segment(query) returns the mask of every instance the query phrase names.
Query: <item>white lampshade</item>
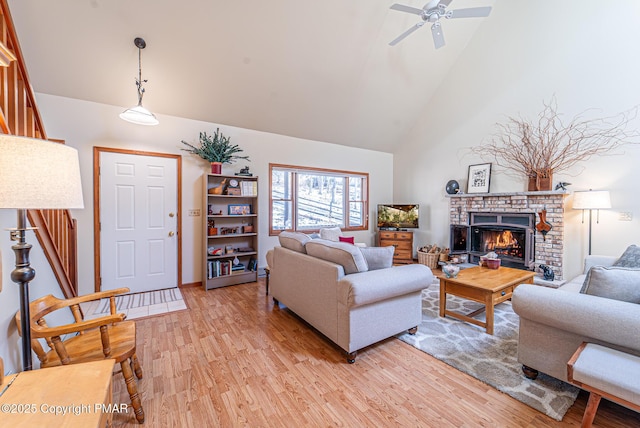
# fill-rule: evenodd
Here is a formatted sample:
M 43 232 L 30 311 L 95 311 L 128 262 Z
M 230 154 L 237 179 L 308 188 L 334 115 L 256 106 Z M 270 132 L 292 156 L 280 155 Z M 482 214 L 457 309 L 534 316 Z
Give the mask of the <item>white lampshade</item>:
M 59 143 L 55 143 L 43 140 L 9 135 L 0 135 L 0 208 L 23 209 L 65 209 L 84 208 L 82 193 L 78 153 L 76 149 Z
M 580 209 L 584 210 L 593 209 L 607 209 L 611 208 L 610 194 L 609 191 L 594 191 L 591 190 L 587 191 L 578 191 L 574 192 L 573 209 Z
M 153 113 L 152 113 L 141 105 L 137 105 L 137 106 L 127 109 L 118 116 L 124 120 L 135 124 L 151 126 L 160 124 L 159 122 Z

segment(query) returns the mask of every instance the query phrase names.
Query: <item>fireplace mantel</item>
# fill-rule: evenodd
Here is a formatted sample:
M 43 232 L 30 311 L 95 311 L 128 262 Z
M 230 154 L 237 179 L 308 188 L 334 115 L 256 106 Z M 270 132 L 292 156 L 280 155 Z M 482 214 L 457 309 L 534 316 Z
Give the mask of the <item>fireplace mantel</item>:
M 551 266 L 557 280 L 563 280 L 564 254 L 564 228 L 565 212 L 564 199 L 571 193 L 564 191 L 536 191 L 532 192 L 461 194 L 446 195 L 449 199 L 449 219 L 451 225 L 469 225 L 470 213 L 476 212 L 497 213 L 534 213 L 537 217 L 542 210 L 546 210 L 546 218 L 553 228 L 544 236 L 539 233 L 535 233 L 535 254 L 534 261 L 536 267 L 541 264 Z
M 450 198 L 489 197 L 500 197 L 523 196 L 557 196 L 555 195 L 568 196 L 569 192 L 559 190 L 557 191 L 533 191 L 521 192 L 499 193 L 470 193 L 446 194 L 445 196 Z

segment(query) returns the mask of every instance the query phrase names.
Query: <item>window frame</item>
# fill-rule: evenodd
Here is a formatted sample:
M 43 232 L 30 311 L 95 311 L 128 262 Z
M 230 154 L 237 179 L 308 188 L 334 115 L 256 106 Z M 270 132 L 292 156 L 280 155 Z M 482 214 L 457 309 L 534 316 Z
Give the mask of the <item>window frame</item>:
M 344 179 L 344 186 L 342 202 L 345 226 L 340 228 L 343 231 L 355 231 L 368 230 L 369 226 L 369 173 L 322 168 L 270 163 L 269 166 L 269 236 L 276 236 L 285 231 L 298 231 L 304 233 L 317 233 L 320 229 L 312 229 L 308 228 L 297 230 L 298 174 L 303 173 L 307 174 L 330 175 L 336 176 Z M 290 199 L 273 199 L 273 173 L 275 169 L 292 173 L 292 182 L 291 186 L 292 194 Z M 273 207 L 274 201 L 284 201 L 291 202 L 292 210 L 292 227 L 285 229 L 274 229 L 273 220 Z M 349 224 L 351 203 L 357 203 L 362 204 L 363 216 L 362 226 L 352 226 Z M 350 200 L 350 180 L 356 179 L 361 181 L 361 195 L 362 199 L 356 200 Z

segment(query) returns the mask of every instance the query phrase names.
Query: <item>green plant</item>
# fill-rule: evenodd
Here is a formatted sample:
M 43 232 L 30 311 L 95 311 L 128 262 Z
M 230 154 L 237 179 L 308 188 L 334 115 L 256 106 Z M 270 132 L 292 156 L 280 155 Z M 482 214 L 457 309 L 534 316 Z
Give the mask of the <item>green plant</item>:
M 242 159 L 250 161 L 248 156 L 240 156 L 236 154 L 244 151 L 237 145 L 230 143 L 230 137 L 226 137 L 221 133 L 218 127 L 213 135 L 209 135 L 205 132 L 201 132 L 199 136 L 200 147 L 197 147 L 183 140 L 181 142 L 189 148 L 180 149 L 199 156 L 209 162 L 219 162 L 225 164 L 229 164 L 234 162 L 238 159 Z

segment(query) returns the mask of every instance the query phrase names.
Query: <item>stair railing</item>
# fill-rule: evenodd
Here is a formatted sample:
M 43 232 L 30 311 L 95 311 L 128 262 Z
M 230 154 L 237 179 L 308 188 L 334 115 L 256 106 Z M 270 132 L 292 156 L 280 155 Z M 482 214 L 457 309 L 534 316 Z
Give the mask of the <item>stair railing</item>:
M 7 0 L 0 0 L 0 66 L 0 116 L 0 133 L 43 139 L 48 139 L 36 104 L 35 95 L 31 86 L 7 2 Z M 63 293 L 66 298 L 77 296 L 78 277 L 77 272 L 77 227 L 76 220 L 72 218 L 68 210 L 28 210 L 27 215 L 32 226 L 37 228 L 35 234 L 51 266 Z

